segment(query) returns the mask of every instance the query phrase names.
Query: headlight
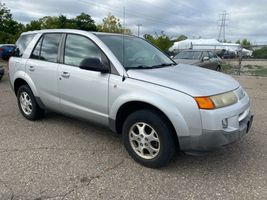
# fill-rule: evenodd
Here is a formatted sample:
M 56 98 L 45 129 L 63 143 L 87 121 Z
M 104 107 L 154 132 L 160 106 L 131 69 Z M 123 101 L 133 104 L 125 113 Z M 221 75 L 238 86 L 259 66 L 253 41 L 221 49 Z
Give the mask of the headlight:
M 196 101 L 200 109 L 212 109 L 219 108 L 231 105 L 237 102 L 237 97 L 233 91 L 221 94 L 208 97 L 196 97 L 194 98 Z
M 214 104 L 216 108 L 219 108 L 231 105 L 237 102 L 237 97 L 234 92 L 228 92 L 223 94 L 212 96 L 210 97 Z

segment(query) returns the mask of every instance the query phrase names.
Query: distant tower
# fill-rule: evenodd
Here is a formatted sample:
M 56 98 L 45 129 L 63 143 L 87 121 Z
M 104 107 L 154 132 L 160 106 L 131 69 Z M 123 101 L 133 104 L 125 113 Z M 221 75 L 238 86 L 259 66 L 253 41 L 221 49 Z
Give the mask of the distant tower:
M 224 42 L 225 40 L 225 33 L 226 21 L 228 21 L 227 17 L 228 13 L 226 11 L 223 11 L 222 15 L 221 13 L 221 19 L 219 21 L 220 25 L 219 23 L 219 30 L 218 41 Z

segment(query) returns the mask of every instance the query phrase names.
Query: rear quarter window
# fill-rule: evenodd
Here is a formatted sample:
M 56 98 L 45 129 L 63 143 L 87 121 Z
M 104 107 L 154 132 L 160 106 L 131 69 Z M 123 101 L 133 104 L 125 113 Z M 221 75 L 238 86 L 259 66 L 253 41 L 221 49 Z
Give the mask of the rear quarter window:
M 22 57 L 24 53 L 24 52 L 29 44 L 32 40 L 36 34 L 29 34 L 25 35 L 21 35 L 19 39 L 17 40 L 16 45 L 15 51 L 14 54 L 15 57 Z

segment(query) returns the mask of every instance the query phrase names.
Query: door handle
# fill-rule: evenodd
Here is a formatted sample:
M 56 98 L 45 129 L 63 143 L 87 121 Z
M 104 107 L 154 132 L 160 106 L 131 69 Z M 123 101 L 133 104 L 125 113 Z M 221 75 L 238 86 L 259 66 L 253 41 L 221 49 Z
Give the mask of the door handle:
M 61 75 L 63 78 L 69 78 L 70 77 L 70 73 L 68 72 L 62 72 Z
M 29 68 L 29 71 L 34 71 L 35 69 L 35 67 L 33 66 L 29 66 L 28 70 Z

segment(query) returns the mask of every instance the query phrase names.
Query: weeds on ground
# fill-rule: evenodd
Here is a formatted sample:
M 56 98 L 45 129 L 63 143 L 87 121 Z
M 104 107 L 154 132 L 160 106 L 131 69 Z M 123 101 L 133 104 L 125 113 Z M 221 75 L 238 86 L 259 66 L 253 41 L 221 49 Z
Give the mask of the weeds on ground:
M 249 75 L 260 76 L 267 77 L 267 68 L 263 66 L 255 65 L 245 65 L 241 67 L 240 72 L 241 75 Z M 229 74 L 236 75 L 240 74 L 239 73 L 239 66 L 235 65 L 226 64 L 226 63 L 222 65 L 222 72 Z

